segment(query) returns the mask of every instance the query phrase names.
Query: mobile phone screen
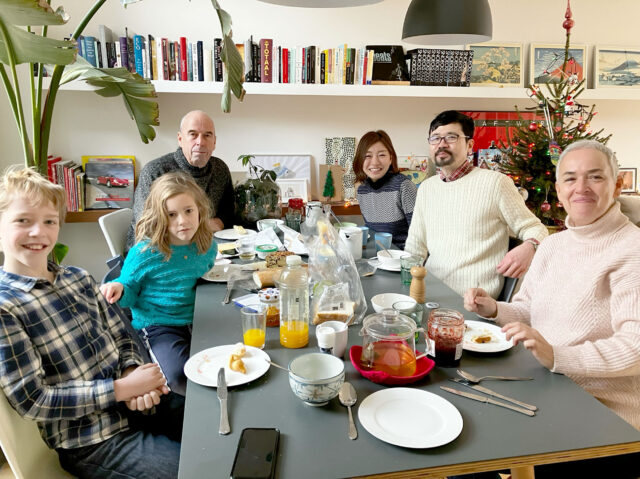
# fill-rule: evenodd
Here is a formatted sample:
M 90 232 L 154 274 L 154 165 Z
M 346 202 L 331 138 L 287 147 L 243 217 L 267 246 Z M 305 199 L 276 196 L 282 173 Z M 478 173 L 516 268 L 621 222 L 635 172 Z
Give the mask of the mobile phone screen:
M 238 446 L 231 473 L 231 479 L 270 479 L 274 477 L 280 431 L 273 428 L 247 428 L 242 431 Z

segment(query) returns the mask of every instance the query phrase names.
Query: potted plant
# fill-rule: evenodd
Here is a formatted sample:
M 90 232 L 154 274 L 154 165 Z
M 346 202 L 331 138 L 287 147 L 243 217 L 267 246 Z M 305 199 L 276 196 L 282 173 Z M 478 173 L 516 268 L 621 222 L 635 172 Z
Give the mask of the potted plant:
M 263 168 L 262 166 L 256 165 L 251 161 L 254 157 L 253 155 L 242 155 L 238 157 L 244 167 L 248 167 L 249 177 L 244 183 L 238 184 L 235 187 L 236 216 L 247 224 L 252 224 L 261 219 L 266 218 L 275 218 L 279 219 L 282 215 L 280 190 L 276 181 L 276 175 L 275 171 Z

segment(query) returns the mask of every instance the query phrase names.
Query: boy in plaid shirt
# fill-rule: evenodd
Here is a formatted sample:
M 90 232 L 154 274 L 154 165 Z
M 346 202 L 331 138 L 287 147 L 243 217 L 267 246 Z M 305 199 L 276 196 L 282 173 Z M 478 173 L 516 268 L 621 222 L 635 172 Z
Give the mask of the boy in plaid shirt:
M 80 477 L 100 478 L 105 477 L 168 478 L 177 477 L 184 400 L 169 391 L 161 371 L 156 364 L 144 364 L 136 345 L 124 326 L 125 317 L 118 306 L 109 304 L 100 293 L 95 281 L 87 272 L 79 268 L 57 266 L 46 259 L 56 243 L 65 212 L 65 191 L 31 170 L 11 170 L 0 180 L 0 242 L 5 258 L 0 274 L 0 386 L 10 403 L 21 416 L 37 421 L 44 442 L 58 452 L 62 467 Z

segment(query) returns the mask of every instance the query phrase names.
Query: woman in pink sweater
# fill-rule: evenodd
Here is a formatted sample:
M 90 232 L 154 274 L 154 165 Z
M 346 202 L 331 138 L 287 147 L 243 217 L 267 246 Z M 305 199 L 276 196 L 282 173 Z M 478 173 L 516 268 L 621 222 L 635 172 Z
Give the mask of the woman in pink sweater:
M 617 176 L 617 163 L 614 153 L 607 147 L 593 140 L 582 140 L 572 144 L 563 152 L 556 170 L 556 189 L 567 214 L 567 230 L 544 239 L 519 290 L 512 303 L 497 302 L 481 289 L 470 288 L 465 295 L 465 308 L 486 317 L 496 318 L 506 335 L 516 343 L 522 342 L 541 364 L 553 372 L 565 374 L 640 431 L 640 230 L 621 213 L 619 203 L 613 200 L 620 194 L 621 184 Z M 640 474 L 640 454 L 635 454 L 634 474 Z

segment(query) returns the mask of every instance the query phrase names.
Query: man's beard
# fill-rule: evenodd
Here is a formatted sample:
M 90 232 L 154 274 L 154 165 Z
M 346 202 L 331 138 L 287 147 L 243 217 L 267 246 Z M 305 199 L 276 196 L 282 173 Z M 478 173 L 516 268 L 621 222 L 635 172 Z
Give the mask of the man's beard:
M 450 151 L 444 150 L 439 150 L 434 156 L 434 162 L 437 167 L 440 167 L 447 166 L 454 163 L 454 158 Z M 438 154 L 442 152 L 446 152 L 449 156 L 447 157 L 439 157 Z

